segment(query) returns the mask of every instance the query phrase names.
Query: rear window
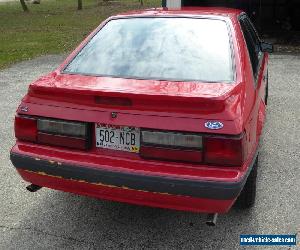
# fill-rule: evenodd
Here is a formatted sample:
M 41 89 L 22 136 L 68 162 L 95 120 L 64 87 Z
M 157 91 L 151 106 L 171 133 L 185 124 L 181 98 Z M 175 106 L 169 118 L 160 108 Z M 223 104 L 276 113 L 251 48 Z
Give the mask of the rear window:
M 69 73 L 139 79 L 149 79 L 183 81 L 226 82 L 232 82 L 234 79 L 230 41 L 226 22 L 221 20 L 197 18 L 124 18 L 109 21 L 87 44 L 75 57 L 64 70 L 65 73 Z

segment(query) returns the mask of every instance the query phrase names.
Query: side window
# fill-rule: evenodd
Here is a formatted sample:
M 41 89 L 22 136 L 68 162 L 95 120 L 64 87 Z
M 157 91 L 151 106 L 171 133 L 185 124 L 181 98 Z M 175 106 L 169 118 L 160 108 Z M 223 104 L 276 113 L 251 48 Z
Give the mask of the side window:
M 247 46 L 249 53 L 250 59 L 252 66 L 254 75 L 256 75 L 259 66 L 259 62 L 261 54 L 260 47 L 260 41 L 255 30 L 250 22 L 246 16 L 244 16 L 240 19 L 240 23 L 244 36 Z
M 261 54 L 260 43 L 260 39 L 258 35 L 256 30 L 255 30 L 254 26 L 251 21 L 247 16 L 244 20 L 245 24 L 247 25 L 248 29 L 250 32 L 255 44 L 257 56 L 259 57 Z

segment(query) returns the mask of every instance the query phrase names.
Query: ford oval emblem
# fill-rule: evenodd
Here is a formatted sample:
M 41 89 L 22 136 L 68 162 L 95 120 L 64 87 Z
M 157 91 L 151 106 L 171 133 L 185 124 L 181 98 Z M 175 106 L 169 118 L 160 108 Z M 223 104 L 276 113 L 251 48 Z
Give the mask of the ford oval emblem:
M 209 129 L 214 130 L 222 129 L 224 125 L 222 125 L 224 124 L 218 121 L 210 121 L 205 123 L 205 127 Z

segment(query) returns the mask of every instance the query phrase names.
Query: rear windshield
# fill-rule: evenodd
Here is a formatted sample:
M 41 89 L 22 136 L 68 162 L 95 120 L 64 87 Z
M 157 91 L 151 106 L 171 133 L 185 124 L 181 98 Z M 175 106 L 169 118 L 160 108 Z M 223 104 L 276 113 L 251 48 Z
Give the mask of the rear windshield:
M 109 21 L 87 44 L 75 57 L 64 70 L 65 73 L 69 73 L 139 79 L 149 79 L 183 81 L 226 82 L 233 82 L 233 71 L 230 41 L 226 22 L 221 20 L 193 18 L 124 18 Z

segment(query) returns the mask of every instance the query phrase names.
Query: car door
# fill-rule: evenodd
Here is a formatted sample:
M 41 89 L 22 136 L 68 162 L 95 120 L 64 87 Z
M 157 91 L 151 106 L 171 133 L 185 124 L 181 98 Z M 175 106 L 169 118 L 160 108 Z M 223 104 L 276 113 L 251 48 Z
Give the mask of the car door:
M 268 57 L 267 53 L 263 53 L 261 49 L 261 42 L 257 33 L 252 23 L 246 14 L 242 14 L 239 19 L 242 30 L 247 47 L 252 68 L 253 77 L 253 81 L 255 96 L 255 103 L 253 107 L 250 119 L 251 137 L 256 139 L 254 143 L 258 140 L 261 133 L 265 117 L 265 99 L 267 84 L 267 71 Z

